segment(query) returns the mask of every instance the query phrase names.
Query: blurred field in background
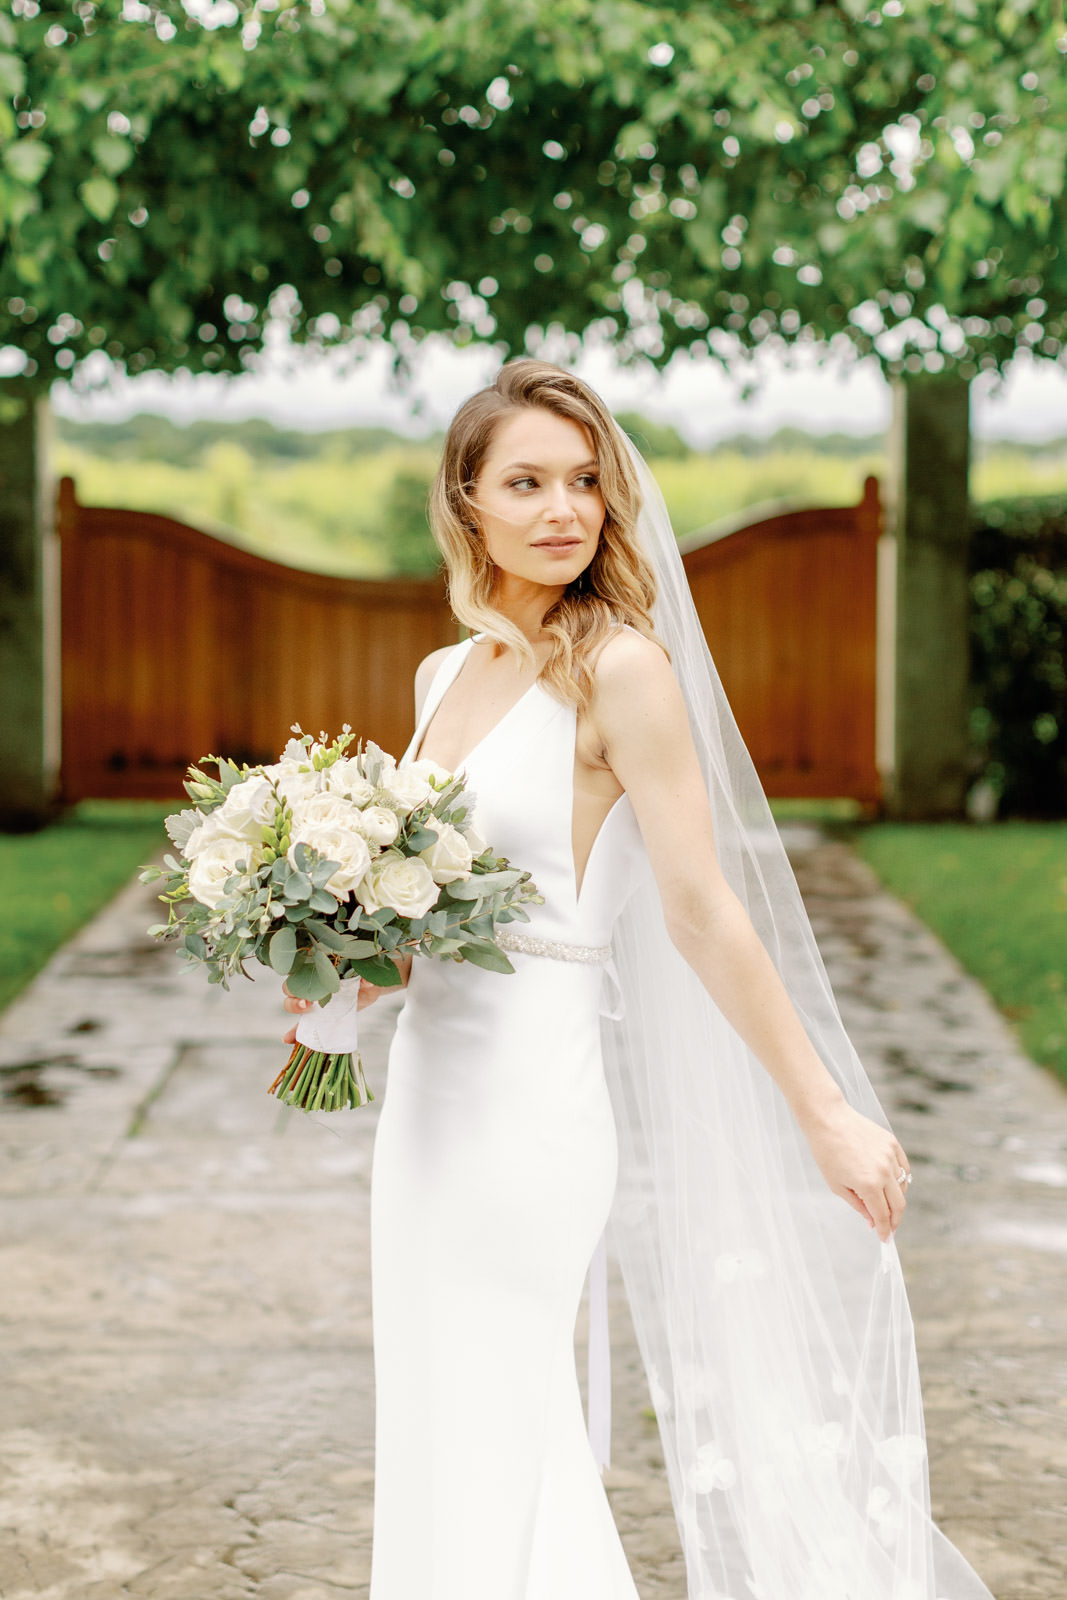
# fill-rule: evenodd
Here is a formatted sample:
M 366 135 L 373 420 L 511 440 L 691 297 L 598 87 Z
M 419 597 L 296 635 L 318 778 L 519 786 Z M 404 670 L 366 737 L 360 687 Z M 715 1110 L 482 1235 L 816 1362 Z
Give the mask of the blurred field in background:
M 433 570 L 436 554 L 424 521 L 425 495 L 437 461 L 440 440 L 412 441 L 382 429 L 350 429 L 313 434 L 277 429 L 258 419 L 235 423 L 200 421 L 185 428 L 150 413 L 120 423 L 77 424 L 57 418 L 56 471 L 74 477 L 80 502 L 162 512 L 237 541 L 268 557 L 350 576 L 376 577 Z M 858 501 L 866 474 L 886 475 L 885 441 L 879 436 L 811 435 L 786 427 L 763 441 L 739 434 L 705 453 L 690 452 L 672 428 L 628 418 L 643 448 L 651 457 L 679 536 L 764 500 L 781 498 L 827 506 Z M 975 502 L 1007 495 L 1067 492 L 1067 438 L 1049 444 L 979 443 L 971 480 Z

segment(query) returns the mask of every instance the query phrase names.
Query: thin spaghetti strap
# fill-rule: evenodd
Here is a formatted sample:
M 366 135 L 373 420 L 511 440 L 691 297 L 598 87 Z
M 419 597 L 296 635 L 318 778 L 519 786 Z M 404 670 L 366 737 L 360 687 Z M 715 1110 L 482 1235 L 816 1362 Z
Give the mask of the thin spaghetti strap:
M 473 637 L 468 637 L 450 648 L 448 655 L 441 661 L 431 681 L 412 738 L 400 761 L 414 759 L 431 718 L 444 694 L 457 674 L 473 642 Z

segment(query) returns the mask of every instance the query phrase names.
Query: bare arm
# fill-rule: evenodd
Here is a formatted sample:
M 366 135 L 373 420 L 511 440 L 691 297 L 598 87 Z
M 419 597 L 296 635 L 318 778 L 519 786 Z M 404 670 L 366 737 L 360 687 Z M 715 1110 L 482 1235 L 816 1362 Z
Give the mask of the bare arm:
M 722 873 L 716 850 L 711 810 L 680 689 L 668 662 L 657 646 L 631 633 L 621 633 L 603 649 L 598 661 L 592 717 L 609 765 L 629 795 L 657 882 L 669 935 L 722 1013 L 780 1087 L 831 1189 L 860 1212 L 885 1240 L 896 1229 L 906 1204 L 897 1173 L 909 1163 L 894 1135 L 851 1108 L 810 1042 L 779 975 L 743 907 Z

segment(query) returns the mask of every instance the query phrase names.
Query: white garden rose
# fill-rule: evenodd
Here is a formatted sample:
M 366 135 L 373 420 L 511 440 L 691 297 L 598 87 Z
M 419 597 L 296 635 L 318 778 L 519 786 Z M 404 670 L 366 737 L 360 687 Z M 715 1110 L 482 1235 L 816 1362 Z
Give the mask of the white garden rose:
M 340 901 L 357 887 L 371 863 L 371 854 L 366 840 L 349 826 L 326 823 L 319 823 L 302 828 L 299 842 L 305 843 L 322 858 L 340 863 L 324 887 Z M 291 863 L 296 866 L 293 843 L 288 853 Z
M 251 871 L 258 863 L 262 847 L 253 847 L 248 840 L 242 840 L 227 836 L 219 836 L 199 850 L 192 862 L 189 875 L 189 889 L 192 896 L 203 905 L 215 910 L 223 896 L 226 880 L 236 872 L 238 862 L 244 861 Z
M 378 805 L 370 805 L 358 812 L 356 825 L 367 840 L 375 846 L 388 846 L 396 840 L 400 830 L 400 823 L 395 811 L 387 807 Z
M 415 770 L 416 763 L 405 766 L 384 768 L 380 777 L 380 786 L 399 811 L 408 814 L 436 794 L 426 775 Z
M 477 859 L 488 847 L 487 841 L 482 837 L 473 823 L 465 819 L 460 830 L 465 838 L 470 849 L 473 859 Z
M 326 827 L 361 831 L 359 824 L 361 813 L 358 807 L 347 800 L 341 795 L 324 791 L 294 803 L 291 836 L 292 840 L 303 839 L 308 828 Z
M 323 776 L 325 789 L 348 797 L 357 805 L 362 806 L 369 802 L 373 794 L 373 787 L 361 773 L 359 759 L 354 757 L 340 759 L 324 770 Z
M 430 759 L 420 759 L 408 763 L 405 770 L 428 781 L 432 780 L 438 789 L 442 788 L 454 775 L 449 771 Z
M 391 906 L 399 915 L 410 917 L 424 916 L 435 903 L 439 891 L 428 866 L 418 857 L 403 857 L 394 853 L 386 853 L 372 861 L 356 891 L 357 897 L 369 913 Z
M 278 791 L 288 805 L 293 806 L 319 792 L 321 788 L 321 774 L 313 768 L 303 772 L 295 763 L 283 762 L 276 781 Z
M 451 883 L 467 876 L 470 871 L 473 858 L 471 845 L 460 830 L 432 816 L 426 819 L 425 827 L 437 834 L 435 843 L 419 852 L 420 859 L 426 863 L 435 882 L 439 884 Z
M 223 803 L 212 815 L 218 819 L 219 826 L 231 831 L 235 836 L 259 840 L 261 826 L 274 820 L 275 802 L 268 780 L 263 777 L 251 776 L 232 785 Z
M 184 856 L 191 861 L 220 841 L 228 840 L 249 846 L 260 841 L 258 824 L 241 832 L 240 826 L 233 826 L 224 811 L 224 807 L 219 806 L 209 813 L 199 825 L 192 830 L 183 849 Z M 239 822 L 248 820 L 234 818 Z

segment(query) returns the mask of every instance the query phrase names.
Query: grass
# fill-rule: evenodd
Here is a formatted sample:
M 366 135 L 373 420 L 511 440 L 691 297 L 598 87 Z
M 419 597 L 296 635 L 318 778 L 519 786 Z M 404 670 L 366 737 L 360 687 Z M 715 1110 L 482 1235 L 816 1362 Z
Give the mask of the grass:
M 6 1006 L 25 987 L 59 947 L 75 933 L 127 883 L 139 865 L 147 862 L 167 844 L 161 818 L 178 808 L 177 802 L 83 801 L 53 825 L 33 834 L 0 835 L 0 879 L 5 885 L 5 914 L 0 924 L 0 1007 Z
M 984 826 L 962 823 L 878 823 L 848 827 L 846 836 L 892 892 L 901 897 L 953 952 L 964 968 L 980 981 L 1015 1028 L 1026 1053 L 1067 1080 L 1067 822 L 1008 821 Z

